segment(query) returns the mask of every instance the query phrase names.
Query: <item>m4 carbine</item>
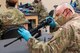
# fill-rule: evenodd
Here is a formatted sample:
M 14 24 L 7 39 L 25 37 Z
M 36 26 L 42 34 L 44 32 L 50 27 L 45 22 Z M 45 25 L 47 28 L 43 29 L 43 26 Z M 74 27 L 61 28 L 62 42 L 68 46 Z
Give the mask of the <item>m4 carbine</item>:
M 39 29 L 45 26 L 50 24 L 52 21 L 55 21 L 53 20 L 53 16 L 52 16 L 53 15 L 52 12 L 54 12 L 54 11 L 50 11 L 47 21 L 45 18 L 38 26 L 35 28 L 34 29 L 30 30 L 31 35 L 34 36 Z M 17 40 L 19 40 L 23 38 L 22 36 L 20 36 L 17 39 L 3 46 L 6 47 L 9 46 L 11 44 L 17 41 Z M 51 14 L 50 14 L 51 13 Z M 50 18 L 49 17 L 50 17 Z

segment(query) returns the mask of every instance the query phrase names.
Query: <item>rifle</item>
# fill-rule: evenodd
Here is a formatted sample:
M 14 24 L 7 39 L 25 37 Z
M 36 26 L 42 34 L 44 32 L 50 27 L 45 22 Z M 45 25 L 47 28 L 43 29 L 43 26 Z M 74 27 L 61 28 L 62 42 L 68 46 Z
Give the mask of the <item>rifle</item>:
M 52 18 L 48 18 L 48 20 L 47 22 L 45 18 L 41 23 L 40 21 L 40 23 L 37 27 L 31 30 L 30 31 L 31 35 L 34 36 L 39 29 L 47 25 L 49 25 L 49 23 L 51 23 L 53 21 Z M 22 39 L 24 37 L 20 36 L 18 38 L 9 43 L 4 45 L 4 47 L 6 47 L 10 45 L 18 40 Z M 49 14 L 49 17 L 51 15 L 52 16 L 52 13 L 51 12 L 54 12 L 52 11 L 50 11 L 51 14 Z

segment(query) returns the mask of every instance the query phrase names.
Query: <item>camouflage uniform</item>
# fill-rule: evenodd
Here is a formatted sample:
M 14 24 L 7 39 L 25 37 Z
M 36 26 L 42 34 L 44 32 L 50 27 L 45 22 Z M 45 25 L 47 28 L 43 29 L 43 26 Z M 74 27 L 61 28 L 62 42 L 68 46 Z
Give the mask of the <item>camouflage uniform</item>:
M 76 8 L 80 10 L 80 0 L 76 0 L 77 7 Z
M 45 8 L 42 4 L 42 2 L 37 3 L 33 2 L 32 5 L 34 9 L 33 12 L 36 12 L 38 14 L 39 18 L 39 22 L 45 18 L 47 15 L 48 17 L 48 13 Z
M 2 35 L 4 30 L 5 30 L 11 25 L 17 25 L 29 22 L 26 20 L 25 21 L 24 14 L 17 9 L 12 7 L 9 7 L 6 11 L 0 14 L 0 24 L 2 27 L 0 29 L 0 37 Z
M 0 14 L 4 11 L 0 6 Z
M 41 42 L 39 41 L 34 38 L 29 39 L 28 44 L 30 51 L 30 53 L 80 53 L 80 16 L 76 17 L 75 17 L 70 20 L 65 24 L 62 26 L 56 31 L 52 33 L 54 37 L 49 41 L 45 43 L 43 42 Z

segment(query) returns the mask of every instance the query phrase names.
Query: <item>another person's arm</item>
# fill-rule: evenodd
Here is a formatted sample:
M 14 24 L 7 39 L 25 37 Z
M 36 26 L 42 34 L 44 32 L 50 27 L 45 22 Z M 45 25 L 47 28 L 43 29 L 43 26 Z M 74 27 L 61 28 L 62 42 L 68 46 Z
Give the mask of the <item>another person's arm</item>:
M 31 35 L 30 36 L 22 30 L 20 33 L 23 36 L 23 38 L 25 38 L 24 35 L 29 38 L 25 40 L 28 41 L 28 46 L 29 46 L 30 50 L 31 53 L 50 53 L 53 52 L 53 53 L 58 53 L 59 52 L 61 53 L 70 44 L 70 41 L 71 41 L 71 37 L 73 35 L 73 30 L 72 30 L 72 27 L 69 26 L 65 28 L 59 28 L 59 30 L 55 32 L 54 33 L 53 35 L 55 36 L 48 42 L 45 43 L 41 41 L 41 42 L 35 39 L 35 38 L 31 37 Z M 23 32 L 24 32 L 24 33 Z M 22 33 L 23 33 L 23 34 Z M 26 34 L 26 35 L 25 35 Z M 28 36 L 29 36 L 29 37 Z
M 45 18 L 47 16 L 48 16 L 47 8 L 45 8 L 43 4 L 42 6 L 41 4 L 40 15 Z

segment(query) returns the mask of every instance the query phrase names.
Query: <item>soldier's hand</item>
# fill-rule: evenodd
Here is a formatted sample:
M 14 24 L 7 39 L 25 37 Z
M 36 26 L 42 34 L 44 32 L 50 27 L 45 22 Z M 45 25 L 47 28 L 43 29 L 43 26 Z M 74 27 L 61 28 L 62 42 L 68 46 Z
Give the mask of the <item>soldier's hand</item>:
M 20 27 L 18 30 L 18 33 L 27 41 L 32 37 L 29 31 L 25 29 Z
M 55 28 L 56 26 L 56 24 L 53 18 L 54 17 L 49 16 L 45 18 L 47 19 L 46 20 L 48 24 L 49 24 L 51 28 Z
M 74 1 L 71 0 L 70 5 L 74 8 L 77 6 L 76 1 L 72 2 Z

